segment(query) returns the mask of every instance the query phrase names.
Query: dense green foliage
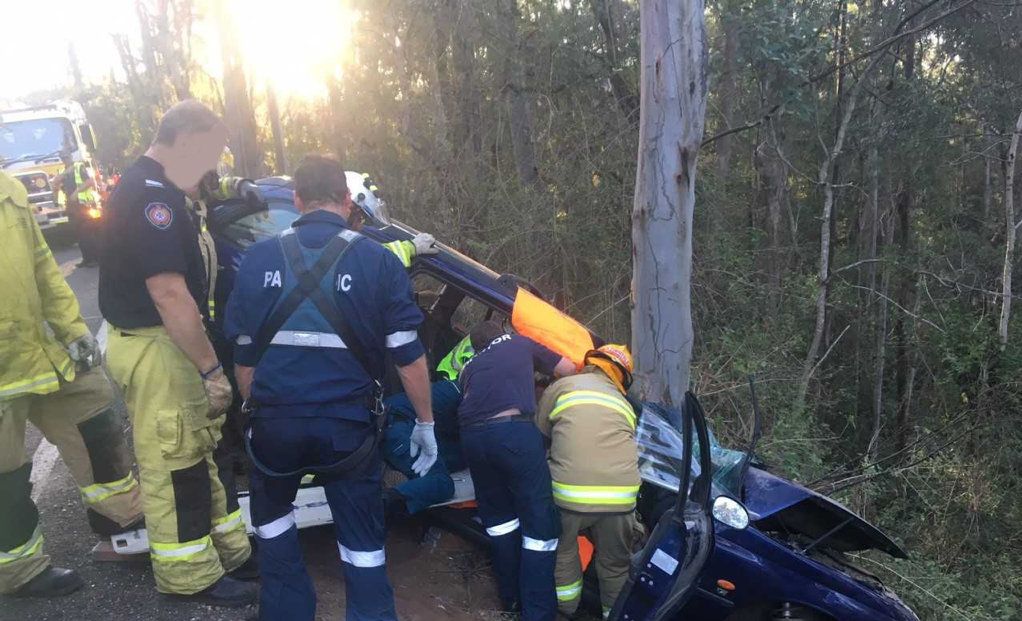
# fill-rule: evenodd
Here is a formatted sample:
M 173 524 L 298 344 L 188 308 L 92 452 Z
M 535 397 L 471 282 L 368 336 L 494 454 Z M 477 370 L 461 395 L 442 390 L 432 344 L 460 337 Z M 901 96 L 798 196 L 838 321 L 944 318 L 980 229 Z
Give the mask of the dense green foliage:
M 756 373 L 766 422 L 760 453 L 771 467 L 838 497 L 889 531 L 911 552 L 910 562 L 866 554 L 860 561 L 910 601 L 924 619 L 1009 619 L 1022 617 L 1020 497 L 1022 328 L 1016 317 L 1003 351 L 997 336 L 1005 226 L 1004 191 L 1008 144 L 1022 103 L 1022 17 L 1016 3 L 921 1 L 719 0 L 709 6 L 711 93 L 708 134 L 749 127 L 707 142 L 699 164 L 694 283 L 696 342 L 693 378 L 721 438 L 742 444 L 751 417 L 745 376 Z M 373 173 L 398 216 L 498 269 L 527 277 L 563 307 L 608 338 L 629 339 L 630 220 L 637 134 L 638 6 L 629 0 L 363 0 L 351 3 L 362 15 L 350 42 L 355 54 L 322 101 L 282 101 L 283 135 L 288 161 L 328 148 L 355 168 Z M 124 165 L 145 141 L 145 118 L 127 90 L 111 84 L 84 93 L 108 164 Z M 824 332 L 821 348 L 807 363 L 820 287 L 821 216 L 826 182 L 834 191 Z M 264 100 L 253 98 L 263 162 L 275 159 Z M 844 144 L 823 184 L 818 171 L 835 144 L 842 118 L 853 104 Z M 799 407 L 799 385 L 807 364 L 811 372 L 804 407 Z M 193 83 L 210 83 L 192 66 Z M 220 94 L 198 95 L 219 105 Z

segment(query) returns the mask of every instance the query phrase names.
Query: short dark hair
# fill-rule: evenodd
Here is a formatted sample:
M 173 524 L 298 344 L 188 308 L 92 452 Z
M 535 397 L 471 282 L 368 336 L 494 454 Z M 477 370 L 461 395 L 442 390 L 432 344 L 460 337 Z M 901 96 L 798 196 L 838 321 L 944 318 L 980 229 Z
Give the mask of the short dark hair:
M 473 327 L 470 333 L 470 338 L 471 344 L 475 352 L 479 352 L 495 339 L 505 333 L 503 326 L 500 322 L 493 320 L 486 320 Z
M 318 203 L 331 203 L 340 204 L 349 193 L 345 171 L 339 160 L 329 155 L 313 155 L 305 158 L 294 173 L 294 190 L 296 195 L 307 205 Z
M 191 133 L 203 133 L 223 124 L 223 120 L 205 104 L 193 99 L 188 99 L 174 105 L 166 111 L 160 121 L 153 144 L 172 146 L 180 135 Z

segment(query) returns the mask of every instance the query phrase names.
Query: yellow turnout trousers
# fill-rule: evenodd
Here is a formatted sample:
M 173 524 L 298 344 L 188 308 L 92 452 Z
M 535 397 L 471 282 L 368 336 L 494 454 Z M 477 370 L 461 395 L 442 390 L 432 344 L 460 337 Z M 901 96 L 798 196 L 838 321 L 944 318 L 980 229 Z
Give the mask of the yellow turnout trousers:
M 583 586 L 583 574 L 579 556 L 577 537 L 584 532 L 591 538 L 595 549 L 593 559 L 595 563 L 604 618 L 608 616 L 627 579 L 633 546 L 642 537 L 642 527 L 637 521 L 634 512 L 620 513 L 582 513 L 560 508 L 562 529 L 556 559 L 555 580 L 559 611 L 566 616 L 572 616 L 580 603 Z
M 71 383 L 61 379 L 58 391 L 45 394 L 23 394 L 0 402 L 0 593 L 12 592 L 40 573 L 49 565 L 49 558 L 43 552 L 43 541 L 36 507 L 31 498 L 30 476 L 32 465 L 26 454 L 24 444 L 26 423 L 30 422 L 42 432 L 47 441 L 56 447 L 78 486 L 84 503 L 88 510 L 90 524 L 97 534 L 108 536 L 120 532 L 141 518 L 142 510 L 138 484 L 131 470 L 132 460 L 123 433 L 123 420 L 112 410 L 113 396 L 109 380 L 100 368 L 76 375 Z
M 110 326 L 107 359 L 111 375 L 122 389 L 133 425 L 135 450 L 139 468 L 150 553 L 157 589 L 163 593 L 192 594 L 209 587 L 227 571 L 232 571 L 248 559 L 252 552 L 236 499 L 227 499 L 212 454 L 221 436 L 220 428 L 225 418 L 208 419 L 208 405 L 200 376 L 189 360 L 171 340 L 163 327 L 141 328 L 125 330 Z

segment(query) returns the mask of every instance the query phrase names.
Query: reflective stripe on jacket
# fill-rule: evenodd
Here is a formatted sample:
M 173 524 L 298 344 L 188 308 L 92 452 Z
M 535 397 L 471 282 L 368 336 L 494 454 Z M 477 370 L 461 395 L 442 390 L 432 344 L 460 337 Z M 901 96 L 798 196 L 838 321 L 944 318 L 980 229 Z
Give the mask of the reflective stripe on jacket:
M 88 329 L 81 317 L 77 299 L 65 280 L 31 212 L 24 185 L 0 171 L 0 255 L 5 269 L 0 270 L 0 314 L 0 401 L 24 393 L 45 394 L 59 390 L 59 377 L 69 382 L 74 380 L 74 366 L 63 345 L 87 334 Z
M 632 407 L 610 379 L 596 367 L 588 366 L 581 373 L 558 380 L 547 389 L 540 402 L 537 413 L 537 424 L 542 432 L 551 438 L 549 462 L 552 478 L 555 503 L 562 508 L 580 512 L 626 512 L 634 508 L 640 484 L 635 439 L 636 416 Z

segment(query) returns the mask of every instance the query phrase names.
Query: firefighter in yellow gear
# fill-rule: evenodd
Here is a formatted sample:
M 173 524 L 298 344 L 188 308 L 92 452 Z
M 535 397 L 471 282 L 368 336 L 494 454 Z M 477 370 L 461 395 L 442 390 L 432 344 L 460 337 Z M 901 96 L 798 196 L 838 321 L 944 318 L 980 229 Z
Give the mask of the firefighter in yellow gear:
M 635 505 L 640 483 L 635 435 L 636 415 L 625 395 L 632 380 L 632 358 L 626 346 L 609 344 L 586 353 L 582 373 L 555 381 L 544 393 L 537 409 L 537 423 L 542 433 L 551 439 L 549 458 L 554 500 L 560 510 L 562 528 L 555 569 L 555 582 L 559 611 L 569 616 L 576 611 L 582 595 L 582 573 L 577 542 L 578 534 L 586 529 L 592 538 L 602 607 L 606 618 L 626 582 L 633 545 L 642 529 L 635 516 Z
M 176 104 L 163 116 L 152 146 L 123 175 L 107 206 L 106 243 L 100 261 L 99 306 L 109 325 L 108 368 L 122 390 L 133 424 L 135 452 L 138 460 L 151 559 L 157 590 L 217 606 L 244 606 L 256 602 L 257 587 L 245 581 L 258 577 L 237 499 L 228 501 L 213 458 L 226 411 L 233 398 L 232 390 L 204 328 L 201 314 L 207 303 L 205 277 L 197 224 L 187 208 L 184 188 L 195 188 L 205 171 L 213 169 L 227 139 L 223 122 L 204 105 L 193 100 Z
M 79 488 L 93 530 L 106 537 L 132 528 L 142 516 L 139 486 L 131 470 L 131 456 L 122 433 L 123 422 L 111 407 L 114 400 L 111 386 L 101 368 L 96 343 L 80 314 L 79 304 L 56 263 L 32 214 L 24 185 L 0 171 L 0 245 L 5 263 L 0 275 L 0 349 L 0 593 L 39 596 L 62 595 L 81 587 L 82 581 L 74 571 L 52 567 L 48 556 L 43 553 L 43 540 L 36 507 L 31 498 L 31 464 L 24 447 L 26 422 L 32 422 L 58 450 Z

